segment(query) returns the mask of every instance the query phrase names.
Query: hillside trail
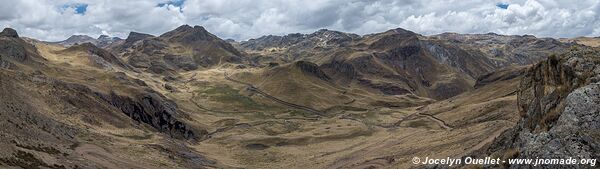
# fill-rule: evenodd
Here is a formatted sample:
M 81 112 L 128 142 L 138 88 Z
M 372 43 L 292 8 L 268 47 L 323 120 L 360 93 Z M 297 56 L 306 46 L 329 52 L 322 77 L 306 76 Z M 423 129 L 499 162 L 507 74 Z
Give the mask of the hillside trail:
M 232 78 L 228 76 L 227 72 L 223 72 L 225 73 L 223 74 L 225 79 L 233 82 L 247 86 L 249 90 L 250 90 L 259 94 L 263 95 L 264 97 L 281 104 L 291 108 L 303 110 L 314 114 L 320 116 L 324 116 L 324 113 L 320 111 L 310 107 L 300 105 L 286 101 L 282 100 L 267 93 L 249 83 L 243 82 Z

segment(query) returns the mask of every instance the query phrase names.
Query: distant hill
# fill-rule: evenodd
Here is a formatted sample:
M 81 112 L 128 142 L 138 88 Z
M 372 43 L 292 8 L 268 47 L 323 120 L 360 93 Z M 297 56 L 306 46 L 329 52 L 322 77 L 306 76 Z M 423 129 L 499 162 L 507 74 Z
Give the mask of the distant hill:
M 122 41 L 124 40 L 117 37 L 110 37 L 106 35 L 102 35 L 95 39 L 89 36 L 85 35 L 74 35 L 63 41 L 55 42 L 53 42 L 67 47 L 79 44 L 90 43 L 95 45 L 101 48 L 107 47 L 113 43 Z

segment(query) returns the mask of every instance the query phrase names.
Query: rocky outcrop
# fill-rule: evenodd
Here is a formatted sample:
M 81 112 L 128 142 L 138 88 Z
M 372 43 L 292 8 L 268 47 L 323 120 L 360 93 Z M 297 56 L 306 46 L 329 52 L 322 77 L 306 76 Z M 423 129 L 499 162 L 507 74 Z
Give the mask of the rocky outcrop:
M 9 59 L 21 62 L 25 61 L 27 58 L 27 53 L 25 48 L 26 47 L 21 44 L 22 40 L 18 39 L 19 36 L 15 30 L 10 28 L 5 28 L 0 34 L 0 60 L 5 59 Z
M 153 35 L 141 33 L 135 32 L 130 32 L 128 36 L 125 40 L 125 43 L 131 45 L 136 42 L 147 38 L 151 38 L 154 37 Z
M 197 139 L 203 136 L 207 132 L 204 130 L 200 130 L 196 131 L 175 117 L 177 114 L 181 114 L 174 103 L 167 100 L 156 93 L 148 93 L 140 94 L 133 98 L 119 95 L 115 93 L 106 94 L 96 93 L 102 99 L 119 109 L 129 117 L 135 121 L 147 124 L 162 132 L 164 132 L 176 138 Z
M 593 78 L 597 64 L 595 60 L 598 56 L 592 51 L 584 50 L 586 51 L 572 51 L 561 56 L 552 56 L 545 61 L 532 67 L 521 82 L 518 94 L 518 104 L 519 112 L 523 118 L 525 127 L 532 131 L 546 131 L 556 122 L 565 106 L 564 102 L 564 98 L 575 89 L 589 83 Z
M 526 129 L 519 134 L 517 143 L 520 143 L 519 152 L 519 157 L 526 158 L 567 158 L 572 157 L 578 159 L 598 159 L 600 155 L 600 128 L 600 83 L 593 83 L 577 89 L 572 92 L 562 101 L 565 106 L 557 120 L 553 122 L 548 131 L 538 132 L 530 132 Z M 594 168 L 589 165 L 579 165 L 583 168 Z
M 19 37 L 17 33 L 14 29 L 9 28 L 5 28 L 0 34 L 0 68 L 14 68 L 16 62 L 24 64 L 35 64 L 38 66 L 42 65 L 37 62 L 43 59 L 39 54 L 34 46 L 28 43 Z
M 508 68 L 500 69 L 500 70 L 483 75 L 477 78 L 477 80 L 474 86 L 476 89 L 486 85 L 496 83 L 496 82 L 509 80 L 520 77 L 524 75 L 526 70 L 528 70 L 524 67 L 510 67 Z
M 295 63 L 294 62 L 294 66 L 300 70 L 302 72 L 311 76 L 313 76 L 322 80 L 327 81 L 331 80 L 331 78 L 320 69 L 319 66 L 313 63 L 305 61 L 299 61 Z
M 19 37 L 17 31 L 11 28 L 5 28 L 1 33 L 0 31 L 0 36 L 10 37 L 13 38 L 17 38 Z
M 571 157 L 576 159 L 593 158 L 598 159 L 600 152 L 600 99 L 600 52 L 588 49 L 581 49 L 571 51 L 559 56 L 553 56 L 529 69 L 521 82 L 518 94 L 518 108 L 521 118 L 516 127 L 505 133 L 489 149 L 490 153 L 506 150 L 516 150 L 510 153 L 505 153 L 503 157 L 512 158 L 567 158 Z M 571 166 L 572 167 L 593 168 L 589 165 Z M 520 168 L 529 166 L 511 166 L 511 168 Z
M 118 41 L 106 46 L 105 49 L 106 49 L 114 53 L 122 54 L 130 49 L 137 43 L 145 39 L 151 38 L 155 37 L 153 35 L 135 32 L 130 32 L 128 36 L 125 40 Z

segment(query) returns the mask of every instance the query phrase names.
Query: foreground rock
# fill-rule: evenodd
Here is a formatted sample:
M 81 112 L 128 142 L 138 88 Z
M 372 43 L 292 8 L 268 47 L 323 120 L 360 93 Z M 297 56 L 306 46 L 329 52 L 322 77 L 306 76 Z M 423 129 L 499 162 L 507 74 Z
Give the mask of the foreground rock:
M 598 82 L 600 78 L 600 52 L 588 49 L 571 51 L 559 56 L 551 57 L 547 60 L 536 65 L 528 71 L 520 86 L 518 94 L 518 106 L 521 117 L 517 127 L 504 134 L 488 151 L 498 156 L 508 158 L 558 158 L 597 159 L 600 154 L 600 106 L 600 87 Z M 510 168 L 527 168 L 527 165 L 515 166 Z M 579 165 L 583 168 L 594 168 L 589 165 Z M 579 166 L 567 166 L 575 169 Z

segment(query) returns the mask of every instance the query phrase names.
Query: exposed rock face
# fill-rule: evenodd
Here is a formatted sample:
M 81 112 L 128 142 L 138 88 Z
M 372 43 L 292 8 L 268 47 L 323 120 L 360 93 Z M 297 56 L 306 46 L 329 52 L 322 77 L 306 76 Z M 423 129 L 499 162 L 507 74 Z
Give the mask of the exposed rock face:
M 531 133 L 526 130 L 520 133 L 518 139 L 522 144 L 519 157 L 532 158 L 538 157 L 549 158 L 567 158 L 572 157 L 578 159 L 598 159 L 600 155 L 600 83 L 593 83 L 577 89 L 570 93 L 564 100 L 565 107 L 557 121 L 554 123 L 548 131 L 537 133 Z M 579 165 L 583 168 L 594 168 L 589 165 Z M 563 168 L 558 166 L 555 168 Z
M 114 93 L 108 94 L 108 95 L 97 93 L 98 96 L 112 105 L 118 108 L 129 117 L 136 121 L 145 123 L 150 125 L 162 132 L 165 132 L 171 135 L 172 137 L 190 139 L 196 139 L 207 133 L 205 130 L 196 132 L 184 123 L 174 117 L 177 114 L 182 114 L 177 112 L 177 108 L 175 104 L 166 100 L 155 93 L 148 93 L 139 95 L 135 98 L 131 98 L 123 96 L 120 96 Z
M 329 77 L 315 64 L 310 62 L 304 61 L 299 61 L 293 64 L 295 66 L 301 70 L 302 72 L 316 77 L 322 80 L 328 81 L 329 79 L 330 81 L 330 77 Z
M 258 63 L 267 64 L 276 60 L 267 58 L 277 58 L 284 62 L 292 62 L 300 60 L 310 61 L 318 65 L 336 82 L 340 84 L 349 84 L 354 81 L 367 87 L 379 90 L 384 94 L 394 94 L 413 93 L 420 96 L 438 99 L 448 98 L 472 89 L 475 82 L 479 78 L 500 69 L 513 66 L 520 66 L 535 63 L 555 52 L 562 52 L 572 45 L 563 43 L 553 39 L 528 36 L 508 36 L 493 34 L 464 34 L 446 33 L 438 35 L 428 36 L 420 35 L 405 29 L 398 28 L 379 33 L 360 36 L 352 34 L 328 30 L 320 30 L 311 34 L 291 34 L 284 36 L 265 36 L 240 43 L 240 48 L 249 53 L 262 56 Z M 506 75 L 506 77 L 496 77 L 509 79 L 517 75 Z M 487 79 L 494 81 L 499 79 Z
M 0 39 L 0 57 L 3 58 L 11 59 L 20 62 L 22 62 L 28 59 L 27 54 L 25 47 L 21 44 L 20 43 L 19 39 L 10 38 L 8 39 Z
M 1 33 L 0 31 L 0 36 L 4 36 L 8 37 L 17 38 L 19 37 L 17 31 L 11 28 L 5 28 Z
M 535 66 L 527 73 L 520 86 L 518 104 L 519 112 L 524 118 L 524 127 L 532 131 L 547 131 L 556 121 L 564 107 L 564 99 L 569 93 L 575 89 L 591 82 L 597 74 L 595 68 L 598 67 L 597 54 L 593 51 L 572 51 L 560 57 L 551 57 L 547 60 Z
M 147 38 L 151 38 L 154 37 L 153 35 L 141 33 L 135 32 L 130 32 L 127 38 L 125 39 L 125 43 L 132 45 L 132 44 L 136 42 Z
M 44 60 L 38 53 L 36 48 L 32 45 L 26 42 L 18 36 L 17 32 L 13 29 L 9 28 L 5 28 L 0 34 L 0 68 L 15 68 L 15 62 L 29 64 L 39 64 L 38 60 Z
M 145 39 L 151 38 L 155 37 L 153 35 L 135 32 L 130 32 L 127 38 L 124 40 L 112 43 L 104 48 L 114 53 L 121 55 L 129 50 L 131 50 L 131 47 L 135 44 Z
M 89 36 L 85 35 L 73 35 L 67 39 L 59 42 L 55 42 L 55 43 L 68 47 L 75 45 L 77 45 L 87 43 L 91 43 L 101 48 L 107 47 L 112 44 L 114 43 L 123 41 L 123 39 L 116 37 L 110 37 L 106 35 L 102 35 L 95 39 Z
M 524 75 L 526 70 L 528 70 L 523 67 L 508 67 L 510 68 L 506 68 L 490 73 L 486 74 L 482 76 L 478 77 L 475 85 L 474 88 L 478 88 L 489 84 L 495 83 L 499 81 L 503 81 L 513 79 Z
M 247 41 L 245 41 L 241 43 L 241 47 L 244 48 L 254 50 L 263 50 L 268 48 L 277 47 L 285 47 L 299 42 L 304 39 L 304 35 L 302 34 L 297 33 L 295 34 L 291 34 L 283 36 L 275 36 L 273 35 L 263 36 L 259 38 L 255 39 L 251 39 Z
M 588 158 L 598 158 L 600 154 L 600 111 L 600 86 L 598 82 L 600 78 L 600 52 L 587 49 L 570 51 L 558 57 L 553 56 L 528 70 L 520 85 L 518 93 L 518 109 L 522 118 L 515 128 L 506 133 L 491 147 L 490 151 L 513 149 L 519 151 L 504 157 L 513 158 L 567 158 L 571 157 L 579 159 Z M 593 168 L 588 165 L 580 165 L 584 168 Z M 511 168 L 519 168 L 528 166 L 511 166 Z

